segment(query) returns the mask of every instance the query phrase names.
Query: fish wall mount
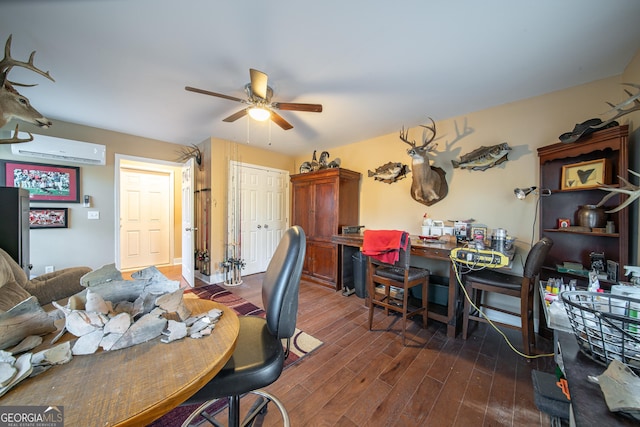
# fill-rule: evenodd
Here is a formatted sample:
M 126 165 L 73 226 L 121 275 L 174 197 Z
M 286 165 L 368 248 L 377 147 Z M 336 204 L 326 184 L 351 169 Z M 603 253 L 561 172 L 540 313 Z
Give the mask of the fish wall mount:
M 511 150 L 507 142 L 490 146 L 482 146 L 460 157 L 460 161 L 452 160 L 452 164 L 454 168 L 484 171 L 500 164 L 508 160 L 508 155 Z
M 408 165 L 405 165 L 400 162 L 389 162 L 379 167 L 374 170 L 375 171 L 368 170 L 368 177 L 372 177 L 376 180 L 390 184 L 395 182 L 406 177 L 406 176 L 410 171 Z

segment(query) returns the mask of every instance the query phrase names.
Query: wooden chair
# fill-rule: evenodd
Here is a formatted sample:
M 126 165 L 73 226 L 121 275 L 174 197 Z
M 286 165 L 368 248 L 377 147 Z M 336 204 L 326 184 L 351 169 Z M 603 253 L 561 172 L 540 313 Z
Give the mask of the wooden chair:
M 488 268 L 465 275 L 465 289 L 475 305 L 480 309 L 487 308 L 515 316 L 520 318 L 520 325 L 516 326 L 492 320 L 494 324 L 504 327 L 521 330 L 524 353 L 532 356 L 532 348 L 535 348 L 535 341 L 533 315 L 535 284 L 540 269 L 553 243 L 551 239 L 545 237 L 536 243 L 530 251 L 526 260 L 522 276 L 514 275 Z M 483 292 L 491 292 L 515 297 L 520 299 L 520 313 L 487 304 L 483 299 Z M 470 301 L 465 298 L 462 333 L 462 338 L 467 339 L 470 320 L 487 323 L 487 319 L 471 307 Z
M 400 249 L 398 261 L 393 264 L 389 264 L 378 260 L 371 256 L 368 257 L 367 281 L 369 315 L 368 322 L 369 330 L 372 330 L 373 312 L 375 306 L 383 307 L 388 316 L 389 310 L 401 313 L 402 317 L 402 343 L 406 345 L 405 335 L 407 318 L 417 315 L 422 315 L 422 327 L 427 328 L 428 308 L 427 310 L 429 279 L 430 271 L 426 269 L 410 267 L 410 255 L 411 245 L 409 241 L 406 250 Z M 422 302 L 420 307 L 409 307 L 409 292 L 411 288 L 416 286 L 422 286 Z

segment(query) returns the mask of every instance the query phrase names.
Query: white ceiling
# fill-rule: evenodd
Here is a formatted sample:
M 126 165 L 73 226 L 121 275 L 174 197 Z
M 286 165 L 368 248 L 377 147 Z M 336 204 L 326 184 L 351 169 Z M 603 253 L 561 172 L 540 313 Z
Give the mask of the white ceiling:
M 257 1 L 169 0 L 2 0 L 0 7 L 0 44 L 13 33 L 12 56 L 23 61 L 35 49 L 35 64 L 55 77 L 55 84 L 30 71 L 13 69 L 8 78 L 23 83 L 39 83 L 36 87 L 19 89 L 39 111 L 54 121 L 61 120 L 181 144 L 199 143 L 210 136 L 252 144 L 291 154 L 308 153 L 395 132 L 427 122 L 427 115 L 439 120 L 621 74 L 640 47 L 640 0 L 460 0 L 456 1 L 410 0 L 326 0 L 320 1 L 286 0 Z M 244 98 L 243 86 L 249 81 L 249 67 L 267 72 L 275 101 L 323 104 L 323 113 L 281 111 L 281 115 L 295 127 L 288 131 L 250 121 L 246 117 L 229 124 L 221 120 L 242 108 L 244 104 L 185 91 L 186 85 Z

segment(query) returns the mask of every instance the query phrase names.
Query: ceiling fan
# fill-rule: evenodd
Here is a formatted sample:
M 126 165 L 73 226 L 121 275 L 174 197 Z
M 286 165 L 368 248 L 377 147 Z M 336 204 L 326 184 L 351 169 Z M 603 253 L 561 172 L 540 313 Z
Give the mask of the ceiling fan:
M 288 130 L 294 127 L 274 110 L 302 111 L 309 112 L 322 112 L 322 104 L 317 104 L 274 102 L 271 101 L 273 90 L 268 84 L 268 75 L 256 69 L 250 69 L 250 78 L 251 82 L 245 85 L 245 89 L 248 99 L 243 99 L 210 91 L 187 86 L 184 88 L 188 91 L 209 95 L 243 103 L 249 106 L 222 120 L 225 122 L 233 122 L 243 117 L 248 114 L 253 118 L 260 121 L 270 119 L 283 129 Z

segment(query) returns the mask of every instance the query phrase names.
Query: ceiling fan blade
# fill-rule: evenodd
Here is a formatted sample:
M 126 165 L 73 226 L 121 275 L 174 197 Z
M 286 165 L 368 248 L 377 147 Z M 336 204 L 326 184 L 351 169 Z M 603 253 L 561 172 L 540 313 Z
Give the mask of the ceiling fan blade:
M 247 115 L 247 109 L 244 109 L 239 111 L 224 119 L 222 120 L 225 122 L 233 122 Z
M 294 103 L 285 103 L 275 102 L 271 105 L 275 108 L 282 110 L 296 111 L 315 112 L 322 112 L 323 108 L 321 104 L 316 104 Z
M 285 120 L 282 116 L 278 115 L 275 111 L 271 111 L 271 120 L 279 126 L 284 130 L 288 130 L 293 128 L 293 126 Z
M 255 69 L 250 69 L 251 88 L 253 95 L 266 100 L 267 98 L 267 94 L 268 78 L 267 74 Z
M 192 87 L 188 86 L 184 87 L 188 91 L 190 91 L 203 94 L 222 98 L 230 100 L 239 102 L 246 103 L 246 101 L 242 99 L 235 97 L 205 90 Z

